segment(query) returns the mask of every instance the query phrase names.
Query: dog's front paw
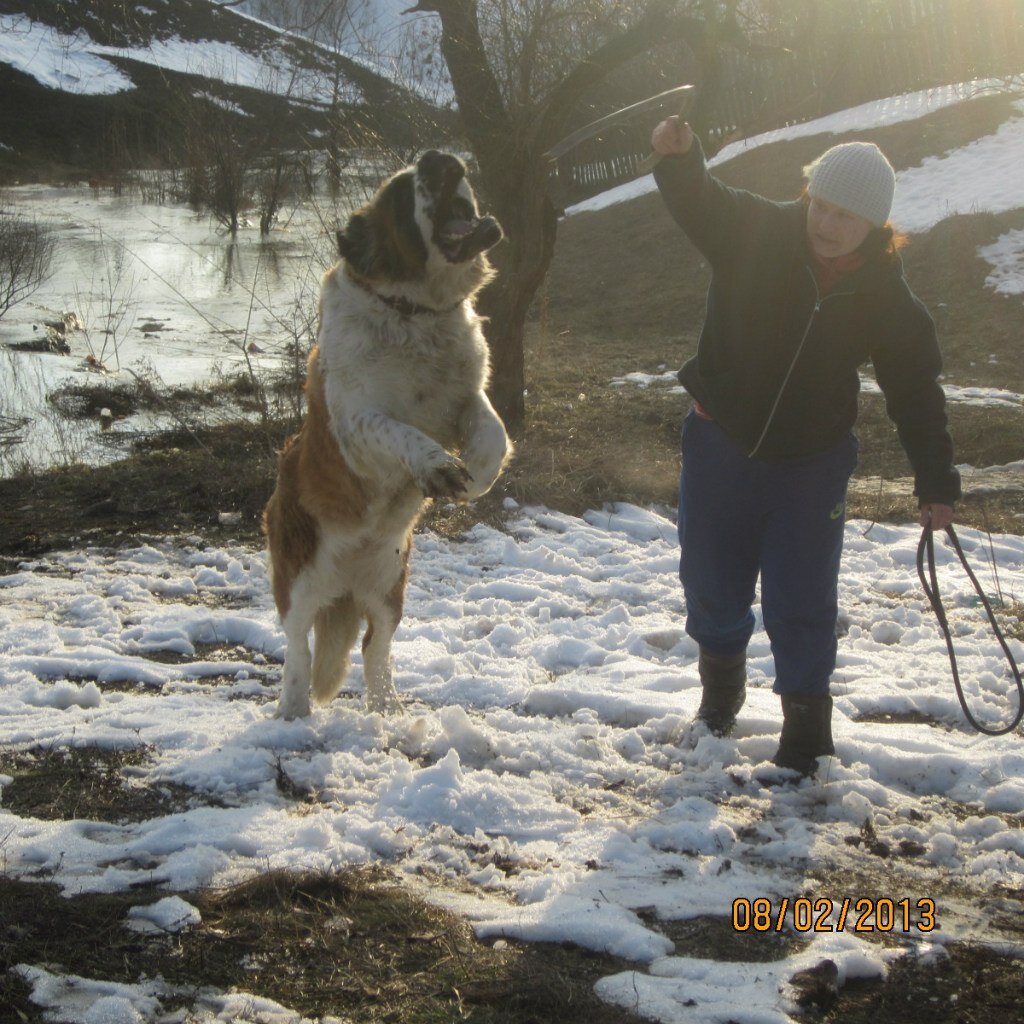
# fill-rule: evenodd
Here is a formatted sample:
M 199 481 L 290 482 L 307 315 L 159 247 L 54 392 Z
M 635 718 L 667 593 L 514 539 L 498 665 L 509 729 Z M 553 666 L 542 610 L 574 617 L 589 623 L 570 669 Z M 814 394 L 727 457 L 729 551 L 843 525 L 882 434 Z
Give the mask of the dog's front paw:
M 466 456 L 466 462 L 470 468 L 469 483 L 465 490 L 456 497 L 462 501 L 471 501 L 483 496 L 491 489 L 497 480 L 507 460 L 503 457 L 499 460 L 488 462 L 477 460 L 470 461 L 470 456 Z
M 459 497 L 467 491 L 471 479 L 468 469 L 460 458 L 446 454 L 444 460 L 427 468 L 416 480 L 418 487 L 427 498 Z

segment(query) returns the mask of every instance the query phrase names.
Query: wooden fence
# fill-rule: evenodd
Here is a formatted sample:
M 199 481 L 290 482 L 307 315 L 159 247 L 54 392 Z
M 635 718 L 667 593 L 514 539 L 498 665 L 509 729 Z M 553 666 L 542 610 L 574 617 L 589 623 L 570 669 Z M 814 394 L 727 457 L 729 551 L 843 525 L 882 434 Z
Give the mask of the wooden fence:
M 712 153 L 728 141 L 815 118 L 873 100 L 945 84 L 983 78 L 1024 79 L 1024 0 L 806 0 L 784 0 L 775 6 L 792 12 L 791 24 L 749 37 L 750 47 L 722 52 L 715 85 L 700 89 L 694 114 L 707 149 Z M 576 148 L 560 160 L 552 181 L 563 206 L 635 177 L 637 164 L 649 151 L 650 122 L 618 127 Z

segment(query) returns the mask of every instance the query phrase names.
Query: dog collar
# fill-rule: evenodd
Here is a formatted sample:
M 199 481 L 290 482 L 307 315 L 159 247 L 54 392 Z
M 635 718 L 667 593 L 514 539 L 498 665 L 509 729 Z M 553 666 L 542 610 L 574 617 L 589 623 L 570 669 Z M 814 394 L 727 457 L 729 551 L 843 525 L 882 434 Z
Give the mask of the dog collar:
M 403 316 L 408 317 L 426 314 L 438 315 L 452 312 L 457 309 L 463 304 L 462 300 L 448 307 L 438 309 L 413 302 L 403 297 L 394 297 L 381 294 L 372 288 L 368 281 L 355 275 L 351 271 L 347 271 L 348 278 L 355 284 L 371 295 Z

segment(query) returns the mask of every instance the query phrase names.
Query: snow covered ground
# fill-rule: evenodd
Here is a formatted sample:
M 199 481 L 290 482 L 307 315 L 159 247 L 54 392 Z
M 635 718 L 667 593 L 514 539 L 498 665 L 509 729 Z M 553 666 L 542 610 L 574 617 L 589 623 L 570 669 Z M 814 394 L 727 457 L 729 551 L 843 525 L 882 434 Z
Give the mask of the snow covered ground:
M 1024 755 L 1019 736 L 984 738 L 967 730 L 950 681 L 944 643 L 919 591 L 913 563 L 918 532 L 909 527 L 848 524 L 841 596 L 843 634 L 835 683 L 837 752 L 816 780 L 770 787 L 780 716 L 767 637 L 759 627 L 751 647 L 751 693 L 735 736 L 721 740 L 688 725 L 697 701 L 696 645 L 684 634 L 674 523 L 623 504 L 576 518 L 537 508 L 514 511 L 508 534 L 479 525 L 460 543 L 425 534 L 417 539 L 407 613 L 395 645 L 396 679 L 407 705 L 393 720 L 362 712 L 358 654 L 350 691 L 305 722 L 273 718 L 284 639 L 275 618 L 261 551 L 166 540 L 122 551 L 88 550 L 52 555 L 0 580 L 0 744 L 153 748 L 139 780 L 185 785 L 196 795 L 193 808 L 135 824 L 32 820 L 0 810 L 6 869 L 15 875 L 46 869 L 68 893 L 120 891 L 144 880 L 178 891 L 239 880 L 269 868 L 316 869 L 383 861 L 432 898 L 470 917 L 480 936 L 573 942 L 634 960 L 638 969 L 600 981 L 601 996 L 663 1022 L 786 1022 L 794 1006 L 784 982 L 796 971 L 831 957 L 844 978 L 881 974 L 897 953 L 838 925 L 843 899 L 865 896 L 841 881 L 871 855 L 846 843 L 869 820 L 880 840 L 911 853 L 891 861 L 892 900 L 910 900 L 907 930 L 898 911 L 893 931 L 901 946 L 927 950 L 952 938 L 993 938 L 991 918 L 1008 910 L 996 887 L 1024 886 Z M 794 898 L 807 891 L 836 900 L 828 927 L 801 952 L 773 964 L 730 964 L 677 956 L 656 922 L 732 913 L 734 900 Z M 990 722 L 1009 714 L 1011 680 L 961 573 L 943 548 L 938 574 L 953 620 L 969 701 Z M 25 975 L 63 1020 L 87 1020 L 82 993 L 135 1006 L 139 1020 L 158 1020 L 159 986 L 84 989 L 28 964 Z M 998 536 L 992 541 L 1001 589 L 1008 600 L 1024 598 L 1024 537 Z M 132 915 L 132 927 L 188 925 L 195 917 L 179 899 Z M 965 528 L 963 545 L 986 581 L 987 538 Z M 278 764 L 298 788 L 316 797 L 300 807 L 277 788 Z M 937 928 L 922 932 L 918 901 L 935 898 Z M 954 877 L 962 881 L 957 899 L 936 893 Z M 882 713 L 897 724 L 859 721 Z

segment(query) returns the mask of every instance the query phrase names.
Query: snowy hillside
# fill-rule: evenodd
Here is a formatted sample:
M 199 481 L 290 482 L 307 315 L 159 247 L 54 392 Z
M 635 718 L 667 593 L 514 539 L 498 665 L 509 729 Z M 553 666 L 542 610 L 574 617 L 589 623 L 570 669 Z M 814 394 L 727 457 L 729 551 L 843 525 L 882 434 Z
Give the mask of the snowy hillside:
M 273 30 L 269 25 L 207 0 L 155 0 L 118 19 L 101 19 L 85 4 L 76 14 L 41 3 L 23 3 L 20 10 L 7 10 L 0 20 L 0 61 L 52 88 L 81 95 L 111 94 L 133 88 L 132 66 L 142 63 L 171 73 L 186 74 L 285 95 L 314 104 L 330 102 L 329 80 L 340 69 L 346 81 L 346 98 L 356 101 L 367 98 L 364 89 L 377 81 L 375 72 L 344 56 L 308 44 L 305 39 Z
M 421 103 L 399 84 L 392 68 L 380 65 L 372 53 L 353 46 L 353 56 L 207 0 L 153 0 L 145 6 L 112 8 L 27 1 L 6 5 L 0 17 L 0 94 L 6 99 L 0 117 L 0 143 L 8 150 L 47 148 L 67 152 L 69 134 L 79 146 L 88 147 L 88 133 L 103 134 L 114 117 L 129 121 L 142 136 L 155 128 L 147 122 L 172 102 L 175 91 L 204 92 L 251 116 L 295 116 L 308 120 L 338 106 L 369 109 L 386 121 L 389 109 L 400 124 L 405 103 Z M 28 103 L 37 115 L 29 122 L 15 114 Z M 47 137 L 62 121 L 67 124 L 61 138 Z M 92 124 L 79 125 L 84 115 Z

